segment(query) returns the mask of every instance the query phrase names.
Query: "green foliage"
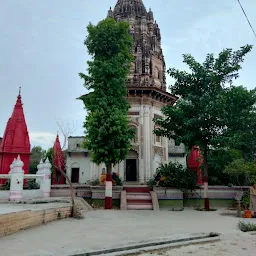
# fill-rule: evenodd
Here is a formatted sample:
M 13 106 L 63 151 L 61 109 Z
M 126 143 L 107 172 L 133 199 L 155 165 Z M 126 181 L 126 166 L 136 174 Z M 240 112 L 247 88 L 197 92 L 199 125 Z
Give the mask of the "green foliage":
M 23 187 L 23 189 L 33 190 L 34 189 L 40 189 L 40 185 L 38 183 L 37 184 L 35 179 L 34 179 L 27 179 L 27 183 L 26 186 Z
M 152 187 L 156 186 L 157 183 L 154 178 L 152 178 L 147 182 L 147 186 L 150 188 L 154 188 Z
M 84 146 L 90 151 L 92 161 L 98 164 L 105 163 L 109 173 L 112 166 L 124 160 L 131 146 L 130 142 L 134 135 L 134 130 L 130 128 L 127 115 L 130 107 L 126 99 L 127 93 L 126 82 L 130 67 L 133 57 L 130 52 L 132 45 L 132 39 L 128 32 L 129 28 L 129 24 L 125 22 L 115 22 L 113 19 L 109 18 L 100 22 L 95 27 L 91 24 L 87 27 L 88 35 L 85 41 L 89 53 L 94 60 L 88 62 L 88 75 L 80 73 L 80 77 L 85 81 L 84 85 L 90 92 L 85 96 L 81 97 L 87 110 L 88 114 L 84 124 L 86 137 Z
M 98 178 L 90 181 L 89 180 L 89 184 L 93 186 L 97 186 L 100 185 L 100 180 Z
M 243 232 L 245 232 L 256 231 L 256 224 L 251 222 L 246 222 L 240 221 L 238 224 L 238 228 Z
M 241 205 L 243 209 L 249 209 L 250 205 L 250 192 L 248 191 L 244 193 L 241 200 Z
M 228 185 L 231 181 L 230 177 L 227 173 L 223 173 L 223 171 L 227 165 L 234 161 L 234 160 L 242 158 L 242 154 L 241 152 L 237 150 L 221 149 L 217 149 L 215 150 L 211 150 L 208 155 L 209 178 L 209 185 Z M 231 182 L 235 184 L 233 181 Z
M 167 164 L 161 164 L 158 170 L 160 172 L 161 176 L 163 176 L 167 179 L 159 184 L 164 187 L 169 187 L 178 189 L 182 191 L 183 192 L 192 191 L 196 189 L 197 187 L 196 183 L 197 183 L 197 173 L 187 168 L 185 168 L 180 164 L 175 162 L 171 162 Z
M 232 180 L 232 183 L 238 185 L 249 185 L 252 183 L 256 182 L 256 163 L 254 162 L 248 162 L 241 158 L 235 160 L 226 166 L 224 170 L 224 174 L 228 174 Z
M 44 159 L 46 152 L 47 151 L 43 150 L 41 146 L 35 146 L 31 149 L 31 153 L 29 167 L 29 173 L 31 174 L 35 174 L 37 171 L 37 166 L 42 158 L 43 159 Z
M 115 186 L 122 186 L 123 184 L 121 178 L 117 175 L 115 179 Z
M 175 84 L 170 88 L 172 93 L 180 96 L 180 98 L 174 106 L 167 106 L 162 109 L 162 112 L 165 117 L 155 119 L 155 123 L 160 126 L 153 132 L 157 135 L 175 139 L 176 143 L 183 143 L 190 147 L 193 145 L 200 145 L 204 156 L 204 174 L 208 177 L 208 150 L 214 148 L 225 148 L 233 137 L 238 134 L 242 134 L 247 128 L 251 120 L 256 120 L 255 110 L 254 105 L 256 101 L 256 95 L 255 90 L 248 90 L 241 86 L 235 87 L 232 83 L 234 79 L 238 78 L 238 73 L 241 68 L 241 64 L 244 60 L 245 55 L 252 50 L 252 46 L 246 45 L 238 50 L 226 49 L 221 52 L 216 59 L 213 54 L 208 54 L 205 60 L 202 64 L 196 61 L 191 55 L 187 54 L 183 55 L 184 61 L 190 68 L 191 72 L 182 71 L 172 68 L 168 70 L 169 75 L 175 79 Z
M 10 179 L 9 179 L 7 180 L 6 181 L 1 187 L 0 185 L 0 190 L 10 190 Z

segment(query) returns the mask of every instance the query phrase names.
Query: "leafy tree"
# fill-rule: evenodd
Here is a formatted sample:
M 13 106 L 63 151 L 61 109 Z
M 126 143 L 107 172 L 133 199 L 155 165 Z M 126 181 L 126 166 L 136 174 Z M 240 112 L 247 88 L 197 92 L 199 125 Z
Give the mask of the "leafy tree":
M 90 152 L 92 161 L 98 164 L 105 163 L 107 170 L 107 182 L 111 181 L 112 166 L 124 160 L 131 146 L 130 142 L 134 135 L 134 131 L 129 128 L 128 111 L 130 107 L 126 99 L 127 93 L 126 83 L 133 57 L 131 53 L 132 43 L 132 39 L 129 33 L 129 24 L 125 22 L 116 22 L 113 18 L 108 18 L 95 25 L 89 24 L 87 28 L 88 34 L 85 44 L 93 60 L 88 62 L 88 75 L 80 73 L 80 77 L 85 81 L 84 85 L 90 92 L 85 96 L 81 97 L 88 112 L 84 125 L 86 137 L 84 146 L 88 148 Z M 110 192 L 110 196 L 105 198 L 105 208 L 112 208 L 112 198 Z
M 251 51 L 252 46 L 247 45 L 234 52 L 232 49 L 225 49 L 215 58 L 213 54 L 208 54 L 205 61 L 201 64 L 188 54 L 183 55 L 184 61 L 189 67 L 191 72 L 182 71 L 172 68 L 168 70 L 169 75 L 176 80 L 175 84 L 170 88 L 172 93 L 181 96 L 175 106 L 166 106 L 161 110 L 165 117 L 156 119 L 155 123 L 161 127 L 154 131 L 157 135 L 175 139 L 178 144 L 182 142 L 190 146 L 195 145 L 199 145 L 202 150 L 204 159 L 204 182 L 208 183 L 208 153 L 210 149 L 225 147 L 226 145 L 235 134 L 244 130 L 251 118 L 255 116 L 254 106 L 256 99 L 255 90 L 249 91 L 241 86 L 235 87 L 232 83 L 234 79 L 238 78 L 242 63 L 246 54 Z M 209 201 L 206 190 L 205 209 L 209 211 Z
M 39 146 L 34 146 L 31 150 L 30 162 L 29 167 L 29 173 L 34 174 L 37 172 L 37 165 L 39 164 L 40 160 L 45 158 L 46 151 L 41 148 L 43 147 Z
M 223 172 L 223 171 L 227 165 L 236 160 L 242 158 L 242 154 L 241 151 L 232 149 L 224 149 L 220 148 L 222 149 L 217 149 L 209 151 L 208 157 L 209 179 L 209 185 L 228 185 L 232 183 L 234 184 L 231 180 L 228 174 Z
M 256 182 L 256 163 L 254 162 L 250 162 L 243 160 L 245 159 L 239 158 L 241 159 L 237 159 L 232 162 L 225 167 L 224 172 L 225 173 L 227 174 L 232 178 L 233 184 L 238 185 L 251 185 L 251 184 Z

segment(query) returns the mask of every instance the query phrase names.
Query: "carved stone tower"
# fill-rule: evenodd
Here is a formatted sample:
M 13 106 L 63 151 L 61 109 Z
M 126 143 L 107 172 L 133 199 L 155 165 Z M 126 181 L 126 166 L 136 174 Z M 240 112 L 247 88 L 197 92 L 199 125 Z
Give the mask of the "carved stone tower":
M 168 142 L 167 138 L 158 137 L 153 134 L 154 126 L 153 118 L 162 115 L 161 108 L 167 104 L 172 104 L 178 99 L 166 91 L 166 69 L 164 57 L 161 45 L 161 34 L 158 25 L 154 20 L 154 16 L 151 9 L 147 12 L 142 0 L 118 0 L 114 10 L 110 9 L 108 12 L 108 17 L 112 17 L 117 21 L 127 21 L 130 25 L 130 34 L 132 35 L 134 44 L 132 51 L 135 59 L 131 66 L 130 73 L 127 80 L 128 94 L 128 100 L 131 106 L 129 113 L 130 123 L 136 130 L 136 135 L 133 144 L 133 149 L 129 153 L 126 160 L 114 168 L 126 182 L 135 182 L 144 183 L 152 177 L 159 164 L 168 160 Z

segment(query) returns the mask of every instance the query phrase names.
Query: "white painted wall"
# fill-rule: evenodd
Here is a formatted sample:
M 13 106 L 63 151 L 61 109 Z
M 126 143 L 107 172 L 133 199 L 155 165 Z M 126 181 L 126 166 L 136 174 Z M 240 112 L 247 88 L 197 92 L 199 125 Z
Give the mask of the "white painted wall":
M 26 199 L 30 199 L 43 198 L 43 191 L 39 189 L 33 190 L 23 190 L 23 196 L 22 200 Z M 4 200 L 8 200 L 9 198 L 9 191 L 0 191 L 0 199 Z
M 84 184 L 88 182 L 89 179 L 90 181 L 90 164 L 91 162 L 89 156 L 85 156 L 85 154 L 81 152 L 76 153 L 74 152 L 70 154 L 72 155 L 70 157 L 68 154 L 67 159 L 67 164 L 66 162 L 67 168 L 67 174 L 70 179 L 71 179 L 71 172 L 72 168 L 79 168 L 79 182 L 80 184 Z

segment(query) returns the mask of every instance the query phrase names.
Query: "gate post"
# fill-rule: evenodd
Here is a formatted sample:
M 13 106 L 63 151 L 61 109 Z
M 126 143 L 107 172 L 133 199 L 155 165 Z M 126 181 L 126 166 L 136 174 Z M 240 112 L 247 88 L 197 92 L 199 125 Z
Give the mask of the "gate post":
M 11 174 L 10 183 L 9 200 L 12 201 L 19 200 L 23 198 L 23 188 L 24 174 L 24 170 L 22 169 L 24 165 L 20 158 L 20 155 L 18 155 L 17 161 L 15 158 L 12 164 L 12 166 L 10 166 L 11 169 L 9 173 Z
M 51 167 L 52 167 L 51 163 L 50 163 L 48 158 L 47 158 L 44 164 L 43 163 L 44 167 L 42 170 L 41 174 L 44 175 L 43 180 L 42 178 L 40 189 L 42 190 L 44 198 L 45 197 L 50 197 L 51 185 Z

